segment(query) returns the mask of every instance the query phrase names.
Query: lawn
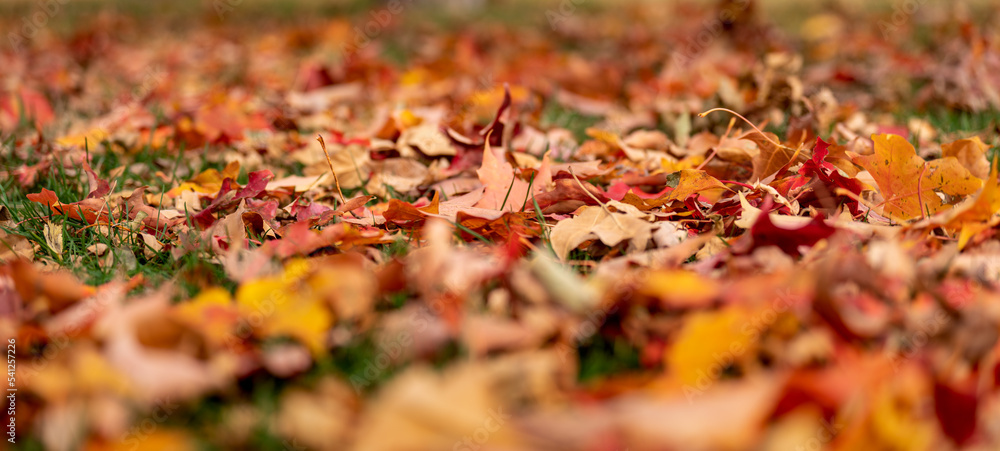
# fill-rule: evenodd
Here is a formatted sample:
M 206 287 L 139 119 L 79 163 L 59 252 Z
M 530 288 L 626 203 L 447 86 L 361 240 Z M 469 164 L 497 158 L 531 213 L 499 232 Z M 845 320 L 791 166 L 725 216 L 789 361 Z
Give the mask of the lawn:
M 103 450 L 580 450 L 995 449 L 1000 446 L 1000 175 L 1000 60 L 999 7 L 983 0 L 951 5 L 930 2 L 642 1 L 557 0 L 315 1 L 216 0 L 167 2 L 9 1 L 0 6 L 0 338 L 8 341 L 8 385 L 2 449 Z

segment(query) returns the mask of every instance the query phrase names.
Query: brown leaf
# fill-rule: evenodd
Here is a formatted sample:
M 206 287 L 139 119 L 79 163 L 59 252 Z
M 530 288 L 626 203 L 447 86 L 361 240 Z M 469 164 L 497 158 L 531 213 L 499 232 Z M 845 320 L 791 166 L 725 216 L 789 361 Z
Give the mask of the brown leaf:
M 797 152 L 793 149 L 783 146 L 776 145 L 775 142 L 779 142 L 778 137 L 770 132 L 766 136 L 756 132 L 751 132 L 741 137 L 741 139 L 749 140 L 756 143 L 759 151 L 753 158 L 753 172 L 749 180 L 752 182 L 764 179 L 775 174 L 784 167 L 793 162 L 793 158 L 797 161 L 803 161 L 807 158 L 803 153 Z

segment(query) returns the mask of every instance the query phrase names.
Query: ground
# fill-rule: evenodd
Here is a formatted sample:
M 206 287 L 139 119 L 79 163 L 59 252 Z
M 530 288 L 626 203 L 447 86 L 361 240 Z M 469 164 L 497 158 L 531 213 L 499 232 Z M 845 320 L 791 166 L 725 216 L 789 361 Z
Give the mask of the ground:
M 1000 120 L 1000 10 L 989 2 L 835 1 L 816 6 L 784 1 L 607 2 L 603 1 L 271 2 L 244 0 L 119 2 L 13 1 L 0 6 L 0 338 L 7 340 L 8 386 L 3 431 L 7 449 L 137 449 L 578 450 L 996 449 L 1000 444 L 1000 275 L 998 151 Z

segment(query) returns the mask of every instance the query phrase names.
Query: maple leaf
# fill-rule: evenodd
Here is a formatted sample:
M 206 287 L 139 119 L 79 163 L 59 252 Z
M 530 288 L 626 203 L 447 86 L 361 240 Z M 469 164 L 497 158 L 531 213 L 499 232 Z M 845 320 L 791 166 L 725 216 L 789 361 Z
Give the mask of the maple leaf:
M 945 204 L 935 191 L 955 196 L 968 195 L 982 187 L 982 181 L 971 174 L 953 156 L 928 162 L 917 155 L 912 145 L 903 137 L 896 135 L 873 135 L 875 153 L 867 156 L 852 155 L 852 160 L 867 170 L 875 180 L 884 200 L 880 204 L 883 215 L 901 220 L 907 220 L 938 212 L 945 208 Z
M 927 223 L 932 226 L 944 226 L 950 229 L 959 229 L 958 244 L 959 249 L 964 248 L 972 237 L 996 224 L 1000 218 L 995 217 L 1000 210 L 1000 177 L 995 166 L 991 171 L 981 191 L 975 196 L 958 205 L 953 209 L 931 218 Z
M 752 158 L 753 172 L 749 180 L 753 182 L 761 180 L 771 175 L 778 173 L 778 171 L 803 157 L 801 153 L 795 150 L 785 146 L 781 146 L 774 144 L 779 141 L 777 136 L 771 133 L 763 134 L 756 132 L 751 132 L 741 137 L 740 139 L 750 140 L 757 144 L 758 153 Z
M 687 200 L 691 195 L 705 191 L 716 189 L 728 189 L 724 184 L 714 177 L 701 170 L 691 169 L 684 169 L 677 172 L 667 175 L 666 184 L 673 189 L 660 199 L 665 202 Z
M 985 152 L 990 148 L 977 136 L 971 138 L 958 140 L 951 143 L 942 144 L 942 156 L 947 157 L 953 157 L 957 158 L 959 162 L 975 176 L 981 178 L 985 178 L 989 175 L 990 169 L 990 164 Z
M 483 162 L 477 173 L 485 188 L 483 197 L 475 206 L 479 208 L 510 211 L 519 211 L 531 204 L 533 195 L 540 193 L 551 184 L 552 177 L 547 156 L 543 161 L 534 176 L 530 184 L 517 176 L 512 165 L 504 159 L 504 150 L 498 148 L 494 149 L 487 142 L 483 155 Z
M 168 196 L 175 197 L 188 190 L 207 195 L 219 192 L 225 179 L 231 179 L 235 180 L 239 175 L 240 163 L 235 161 L 228 164 L 221 172 L 213 168 L 208 169 L 200 173 L 190 180 L 182 183 L 167 192 Z
M 813 151 L 813 157 L 804 163 L 798 172 L 801 177 L 793 181 L 790 188 L 800 186 L 806 183 L 809 177 L 815 178 L 825 186 L 830 193 L 834 193 L 838 187 L 845 190 L 859 197 L 865 186 L 856 179 L 842 175 L 836 166 L 825 160 L 829 154 L 830 144 L 818 138 Z M 841 195 L 839 199 L 847 204 L 853 214 L 860 213 L 858 202 L 850 197 Z
M 828 225 L 821 214 L 813 218 L 806 224 L 796 228 L 787 228 L 776 225 L 772 221 L 772 214 L 761 214 L 750 230 L 750 235 L 753 239 L 754 247 L 769 245 L 776 245 L 787 254 L 794 256 L 800 256 L 799 246 L 813 246 L 819 241 L 830 237 L 838 230 Z
M 569 252 L 584 242 L 591 239 L 599 239 L 608 246 L 614 246 L 628 239 L 633 249 L 643 250 L 652 236 L 652 232 L 657 226 L 650 221 L 650 216 L 639 211 L 636 207 L 616 201 L 610 201 L 603 207 L 582 207 L 576 217 L 561 221 L 553 228 L 550 237 L 554 251 L 561 260 L 565 260 Z M 614 208 L 614 212 L 609 211 Z
M 585 181 L 578 183 L 573 178 L 561 178 L 553 181 L 554 189 L 534 195 L 534 201 L 544 213 L 570 213 L 585 205 L 596 205 L 600 202 L 605 202 L 612 200 L 597 187 Z M 533 204 L 529 199 L 529 206 Z
M 753 357 L 757 343 L 752 335 L 745 333 L 742 329 L 747 312 L 738 307 L 730 307 L 724 310 L 716 312 L 698 312 L 689 317 L 679 335 L 667 353 L 666 361 L 670 370 L 682 383 L 692 387 L 713 383 L 712 377 L 719 377 L 726 366 L 737 365 L 742 361 Z M 713 366 L 719 367 L 713 370 Z
M 428 216 L 438 214 L 440 202 L 439 196 L 436 194 L 429 204 L 418 208 L 412 204 L 395 199 L 390 199 L 388 205 L 387 209 L 383 212 L 383 216 L 388 223 L 394 224 L 402 228 L 409 229 L 422 227 Z
M 537 236 L 541 234 L 541 227 L 537 222 L 533 222 L 534 214 L 528 213 L 506 212 L 495 218 L 484 218 L 460 210 L 456 214 L 456 223 L 462 225 L 465 229 L 458 230 L 465 241 L 475 240 L 479 238 L 464 231 L 469 230 L 488 240 L 506 242 L 513 236 Z
M 316 355 L 324 352 L 326 345 L 326 333 L 332 325 L 333 317 L 320 298 L 303 289 L 300 282 L 309 270 L 309 263 L 302 261 L 292 261 L 287 264 L 283 275 L 262 278 L 245 283 L 238 288 L 235 296 L 236 302 L 240 309 L 242 317 L 247 318 L 256 315 L 263 318 L 262 322 L 252 323 L 255 330 L 263 337 L 289 336 L 295 338 L 305 345 Z
M 55 192 L 44 188 L 38 193 L 27 194 L 27 199 L 33 202 L 39 203 L 46 206 L 53 212 L 57 214 L 66 214 L 71 218 L 93 224 L 100 222 L 107 223 L 110 219 L 109 205 L 105 200 L 98 198 L 87 198 L 78 202 L 68 203 L 61 203 Z

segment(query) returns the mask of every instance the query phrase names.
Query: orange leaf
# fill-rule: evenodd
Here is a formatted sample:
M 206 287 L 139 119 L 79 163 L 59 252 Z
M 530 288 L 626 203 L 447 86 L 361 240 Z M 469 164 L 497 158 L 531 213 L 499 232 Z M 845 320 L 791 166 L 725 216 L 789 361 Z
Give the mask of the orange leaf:
M 104 222 L 109 222 L 108 206 L 104 200 L 96 198 L 85 199 L 79 202 L 65 204 L 60 202 L 57 196 L 53 191 L 43 188 L 40 193 L 35 193 L 27 194 L 28 200 L 45 205 L 53 212 L 57 214 L 67 214 L 70 218 L 86 222 L 92 224 L 96 223 L 100 220 Z
M 990 227 L 994 216 L 1000 209 L 1000 182 L 998 182 L 998 172 L 995 166 L 989 176 L 982 191 L 971 201 L 956 208 L 956 214 L 945 224 L 951 228 L 960 228 L 958 245 L 961 250 L 974 235 Z
M 532 195 L 539 193 L 551 183 L 551 171 L 547 156 L 543 161 L 531 184 L 517 177 L 513 166 L 504 159 L 503 149 L 492 149 L 487 142 L 483 157 L 482 167 L 476 171 L 485 188 L 483 197 L 475 206 L 479 208 L 510 211 L 519 211 L 525 204 L 525 199 L 530 205 L 529 188 Z
M 961 165 L 967 169 L 975 176 L 981 178 L 988 177 L 990 170 L 990 164 L 986 156 L 986 151 L 990 148 L 978 137 L 958 140 L 951 143 L 942 144 L 942 155 L 945 157 L 953 157 L 957 158 Z
M 754 354 L 756 346 L 755 336 L 742 330 L 744 325 L 749 324 L 747 312 L 737 307 L 731 307 L 722 311 L 697 313 L 691 315 L 667 355 L 668 368 L 685 384 L 695 386 L 717 381 L 726 366 L 737 364 L 746 357 Z
M 667 185 L 675 188 L 662 199 L 665 202 L 675 201 L 684 201 L 692 195 L 706 190 L 719 189 L 728 189 L 719 180 L 703 171 L 694 169 L 685 169 L 668 175 L 666 179 Z
M 943 209 L 945 205 L 935 191 L 955 196 L 972 194 L 982 186 L 982 181 L 960 165 L 957 159 L 950 157 L 927 162 L 917 155 L 912 145 L 903 137 L 896 135 L 873 135 L 875 154 L 865 156 L 853 155 L 853 161 L 867 170 L 874 179 L 884 200 L 882 209 L 885 216 L 906 220 L 921 217 L 925 214 L 933 214 Z

